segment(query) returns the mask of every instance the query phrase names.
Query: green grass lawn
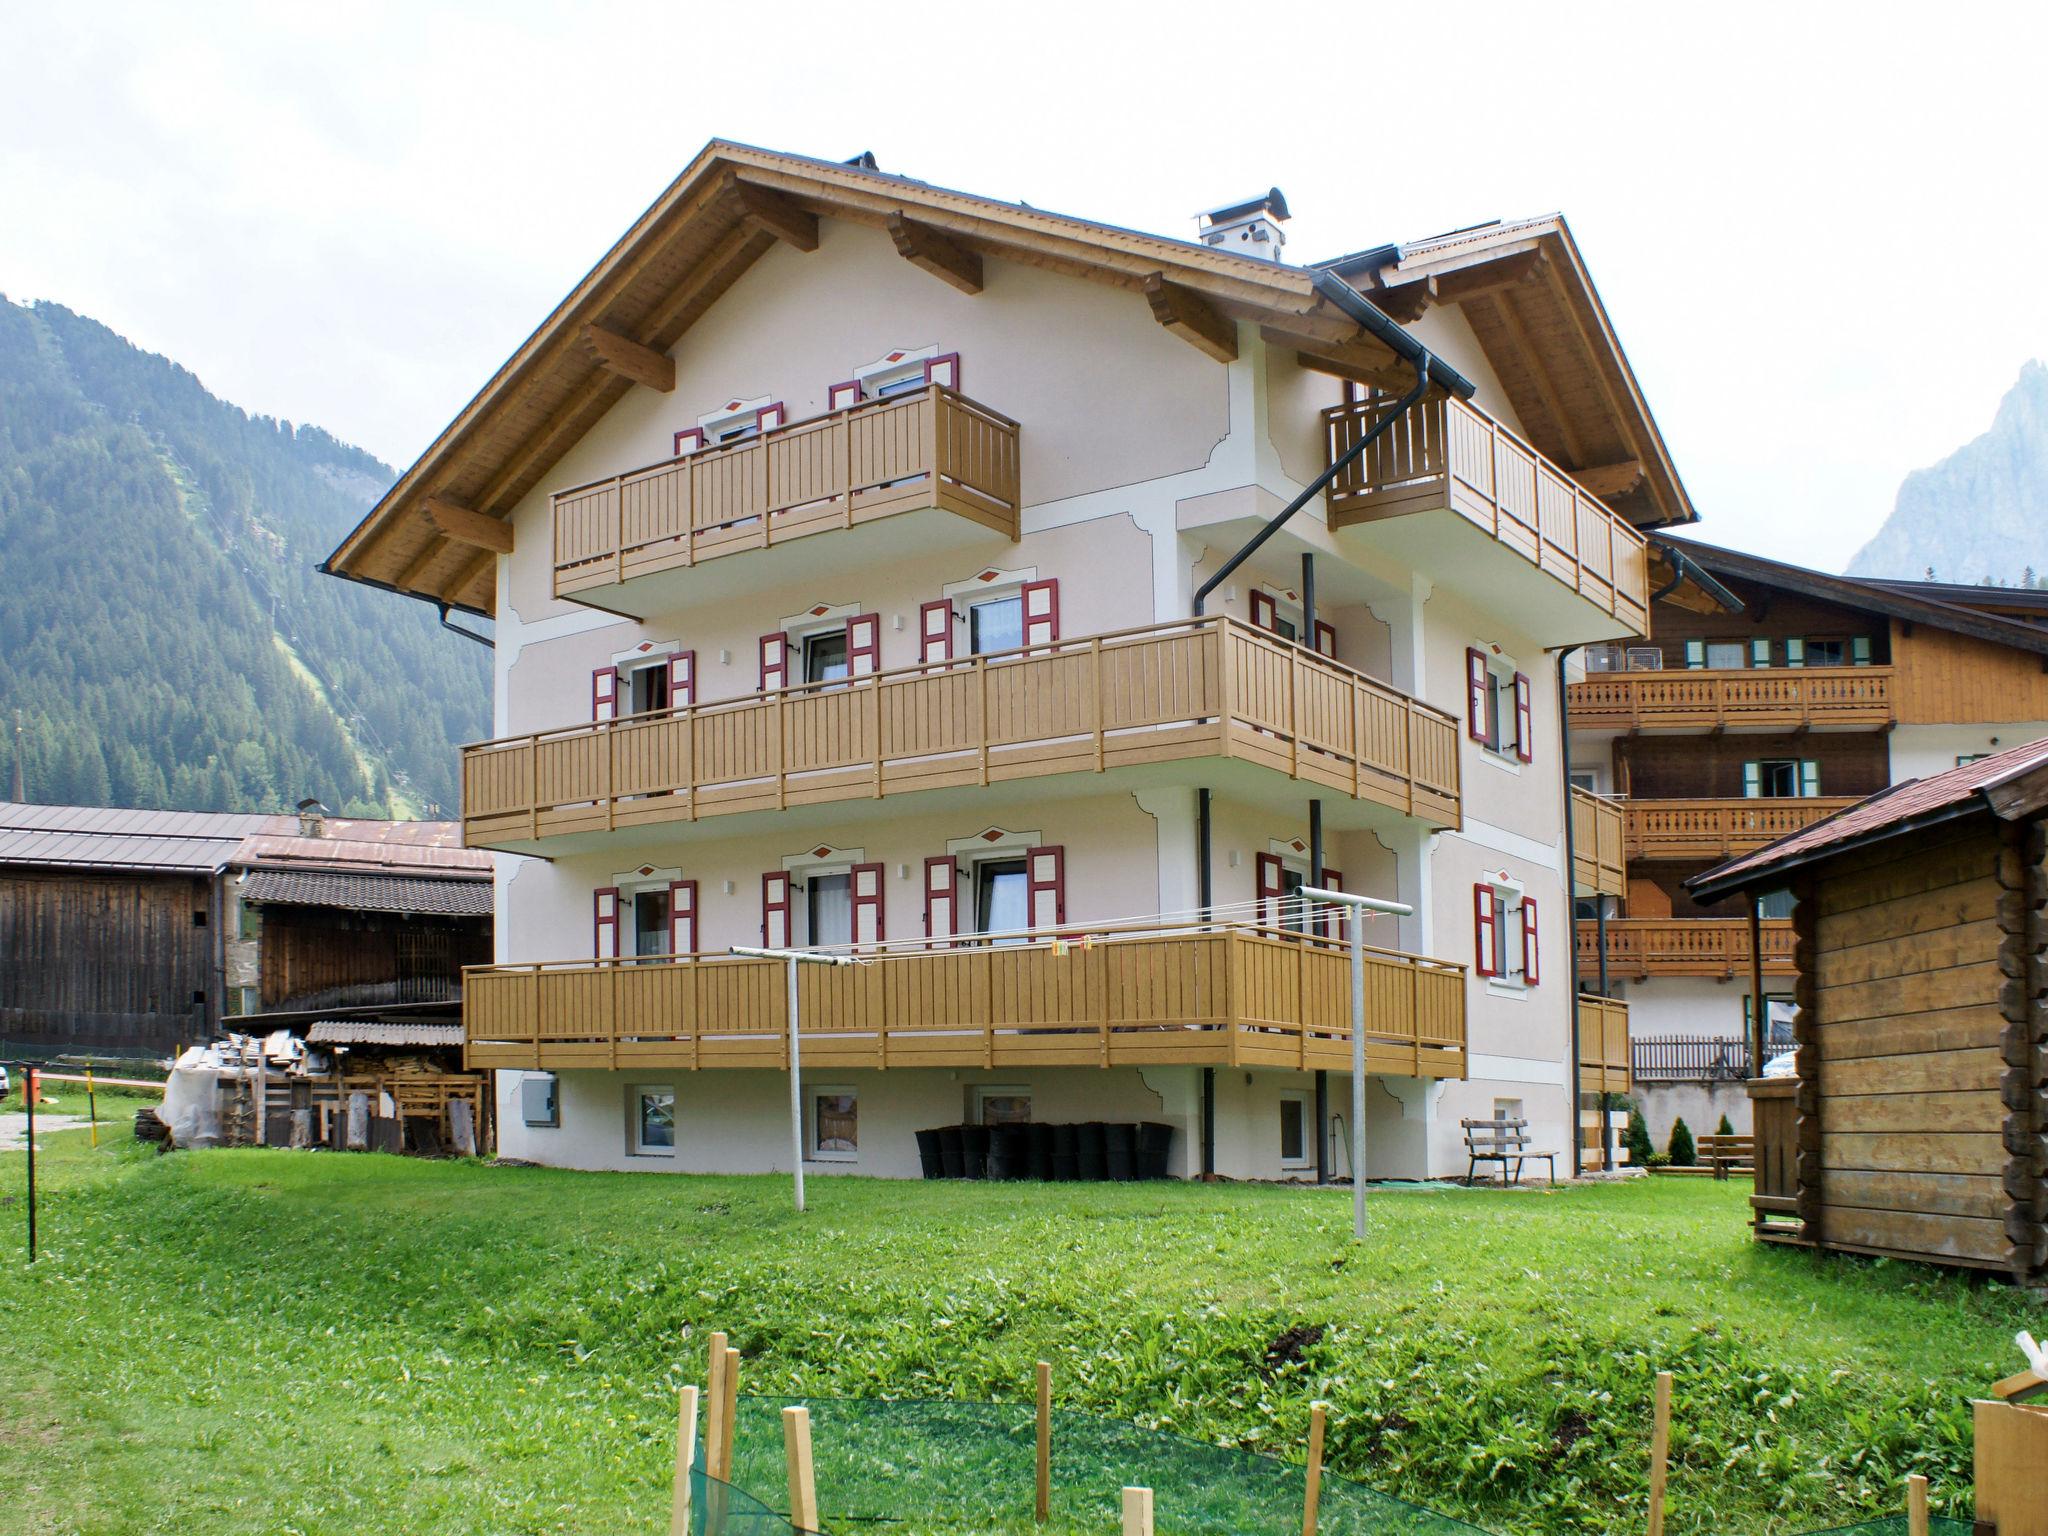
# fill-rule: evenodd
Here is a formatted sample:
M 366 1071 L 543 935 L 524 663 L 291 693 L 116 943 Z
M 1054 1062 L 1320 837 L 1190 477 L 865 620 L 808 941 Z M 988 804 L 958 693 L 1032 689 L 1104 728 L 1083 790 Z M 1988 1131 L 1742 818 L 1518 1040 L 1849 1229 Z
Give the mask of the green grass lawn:
M 786 1180 L 579 1174 L 355 1155 L 230 1151 L 170 1155 L 75 1131 L 50 1138 L 41 1263 L 20 1263 L 22 1155 L 0 1161 L 0 1532 L 653 1532 L 664 1530 L 677 1386 L 701 1376 L 706 1334 L 724 1327 L 745 1354 L 745 1388 L 762 1394 L 1028 1401 L 1033 1361 L 1052 1360 L 1059 1405 L 1299 1460 L 1312 1399 L 1329 1401 L 1332 1470 L 1503 1533 L 1641 1529 L 1653 1371 L 1677 1373 L 1671 1532 L 1795 1532 L 1900 1509 L 1906 1472 L 1932 1476 L 1937 1510 L 1968 1511 L 1969 1395 L 2016 1367 L 2010 1334 L 2041 1323 L 2040 1307 L 2008 1289 L 1900 1264 L 1827 1260 L 1751 1244 L 1741 1184 L 1666 1180 L 1545 1193 L 1374 1193 L 1372 1242 L 1352 1246 L 1346 1192 L 1249 1186 L 973 1186 L 814 1179 L 810 1214 L 794 1216 Z M 1325 1330 L 1292 1361 L 1269 1364 L 1268 1346 L 1301 1326 Z

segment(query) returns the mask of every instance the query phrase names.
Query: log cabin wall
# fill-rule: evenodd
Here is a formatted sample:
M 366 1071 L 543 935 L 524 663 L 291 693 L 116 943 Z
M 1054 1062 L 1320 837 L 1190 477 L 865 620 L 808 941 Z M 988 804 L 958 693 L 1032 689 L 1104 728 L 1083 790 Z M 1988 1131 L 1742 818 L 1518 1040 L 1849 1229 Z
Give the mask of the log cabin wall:
M 183 875 L 81 873 L 12 868 L 0 873 L 0 1039 L 66 1051 L 101 1049 L 167 1051 L 200 1038 L 207 1024 L 212 932 L 208 881 Z
M 2048 720 L 2048 676 L 2042 656 L 1968 636 L 1893 619 L 1891 645 L 1895 669 L 1893 697 L 1901 720 L 1964 724 Z
M 2037 1269 L 2031 1240 L 2023 1256 L 2008 1230 L 2016 1203 L 2037 1212 L 2041 1195 L 2038 1164 L 2009 1156 L 2008 1140 L 2026 1141 L 2036 1100 L 2005 1082 L 2017 1030 L 2038 1068 L 2039 1035 L 2028 985 L 2008 977 L 2027 973 L 2018 944 L 2033 921 L 2027 891 L 2040 889 L 2039 863 L 2031 875 L 2019 850 L 1987 813 L 1836 858 L 1809 876 L 1794 918 L 1797 963 L 1798 1203 L 1806 1237 L 1823 1247 L 2027 1273 Z M 2016 1131 L 2004 1097 L 2021 1102 Z
M 260 949 L 260 997 L 263 1010 L 454 1000 L 461 996 L 461 967 L 491 962 L 490 919 L 358 913 L 328 908 L 265 905 L 262 910 Z

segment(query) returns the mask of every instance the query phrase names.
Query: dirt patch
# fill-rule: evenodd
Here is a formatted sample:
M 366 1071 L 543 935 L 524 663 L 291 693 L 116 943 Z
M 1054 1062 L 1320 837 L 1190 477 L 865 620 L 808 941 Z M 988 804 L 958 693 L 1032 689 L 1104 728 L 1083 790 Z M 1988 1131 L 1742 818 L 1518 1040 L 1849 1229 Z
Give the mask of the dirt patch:
M 1304 1359 L 1307 1351 L 1321 1341 L 1326 1331 L 1325 1325 L 1297 1325 L 1284 1331 L 1269 1343 L 1264 1354 L 1263 1373 L 1270 1377 L 1287 1366 L 1300 1364 Z
M 1592 1421 L 1589 1416 L 1576 1409 L 1567 1409 L 1560 1416 L 1552 1436 L 1551 1454 L 1553 1459 L 1560 1459 L 1567 1455 L 1576 1443 L 1591 1431 Z

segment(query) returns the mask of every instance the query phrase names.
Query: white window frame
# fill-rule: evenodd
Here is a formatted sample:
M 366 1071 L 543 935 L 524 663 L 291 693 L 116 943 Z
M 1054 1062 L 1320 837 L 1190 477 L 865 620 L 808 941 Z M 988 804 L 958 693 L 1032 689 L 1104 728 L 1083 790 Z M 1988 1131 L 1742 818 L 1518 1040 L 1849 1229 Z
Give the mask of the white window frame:
M 1506 1097 L 1496 1096 L 1493 1100 L 1493 1119 L 1498 1120 L 1527 1120 L 1525 1100 L 1519 1097 Z
M 849 876 L 849 899 L 851 899 L 851 877 L 854 866 L 869 862 L 864 848 L 846 849 L 828 846 L 828 852 L 823 856 L 807 853 L 783 857 L 781 864 L 790 881 L 790 942 L 795 947 L 807 947 L 813 943 L 809 883 L 813 877 L 842 875 Z
M 618 892 L 618 955 L 621 962 L 631 963 L 642 958 L 638 948 L 637 896 L 649 890 L 659 890 L 673 899 L 670 887 L 683 879 L 680 867 L 654 870 L 644 875 L 637 869 L 612 875 L 607 883 Z M 662 947 L 654 953 L 667 954 L 671 935 L 664 933 Z M 673 926 L 673 912 L 671 912 L 671 934 Z
M 681 1123 L 678 1097 L 672 1083 L 636 1083 L 628 1084 L 626 1091 L 626 1135 L 628 1156 L 673 1159 L 678 1155 Z M 669 1097 L 671 1142 L 667 1147 L 645 1144 L 642 1139 L 642 1101 L 649 1094 L 665 1094 Z
M 979 1125 L 991 1124 L 986 1118 L 986 1104 L 989 1099 L 1001 1097 L 1022 1097 L 1027 1103 L 1026 1121 L 1002 1123 L 1030 1123 L 1035 1110 L 1035 1094 L 1029 1085 L 988 1083 L 972 1085 L 973 1123 Z
M 859 1159 L 858 1145 L 860 1096 L 857 1089 L 849 1085 L 827 1084 L 806 1085 L 804 1106 L 805 1132 L 805 1157 L 808 1162 L 857 1163 Z M 855 1146 L 853 1151 L 827 1150 L 820 1145 L 817 1100 L 829 1096 L 843 1096 L 854 1100 Z
M 1279 1165 L 1285 1172 L 1314 1168 L 1317 1130 L 1314 1124 L 1312 1095 L 1305 1090 L 1287 1089 L 1279 1092 L 1276 1113 L 1278 1117 Z M 1292 1159 L 1287 1155 L 1285 1147 L 1285 1107 L 1289 1104 L 1298 1105 L 1300 1110 L 1301 1138 L 1301 1153 Z

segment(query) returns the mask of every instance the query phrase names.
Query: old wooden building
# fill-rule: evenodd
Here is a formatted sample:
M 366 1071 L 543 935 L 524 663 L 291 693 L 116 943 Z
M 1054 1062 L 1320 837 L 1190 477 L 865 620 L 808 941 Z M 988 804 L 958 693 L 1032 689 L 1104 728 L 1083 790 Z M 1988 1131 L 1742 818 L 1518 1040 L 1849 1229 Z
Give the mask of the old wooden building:
M 1758 1138 L 1757 1231 L 1762 1239 L 2000 1271 L 2025 1284 L 2048 1278 L 2048 832 L 2048 741 L 2039 741 L 1898 785 L 1691 881 L 1701 902 L 1791 893 L 1797 1085 L 1759 1084 Z
M 490 960 L 491 855 L 460 848 L 456 824 L 331 818 L 311 801 L 289 816 L 0 804 L 0 1042 L 30 1051 L 167 1053 L 228 1028 L 259 1030 L 258 1015 L 427 1004 L 459 1006 L 462 965 Z

